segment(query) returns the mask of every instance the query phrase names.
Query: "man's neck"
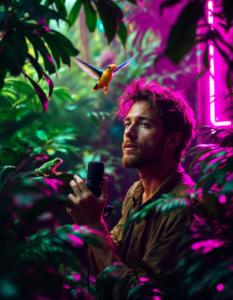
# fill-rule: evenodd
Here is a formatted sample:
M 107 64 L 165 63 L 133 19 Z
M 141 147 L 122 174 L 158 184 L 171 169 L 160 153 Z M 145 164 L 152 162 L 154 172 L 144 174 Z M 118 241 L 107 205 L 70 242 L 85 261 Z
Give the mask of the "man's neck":
M 150 165 L 143 169 L 138 170 L 140 178 L 141 178 L 144 190 L 142 199 L 142 203 L 146 202 L 157 190 L 177 166 L 178 164 L 174 162 L 173 164 L 169 164 L 169 165 L 159 163 L 155 165 Z

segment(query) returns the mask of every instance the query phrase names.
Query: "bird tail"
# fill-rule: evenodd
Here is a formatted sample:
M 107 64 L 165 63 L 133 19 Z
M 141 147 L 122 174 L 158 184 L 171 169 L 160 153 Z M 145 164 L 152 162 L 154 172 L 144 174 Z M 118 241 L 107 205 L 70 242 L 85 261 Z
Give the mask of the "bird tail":
M 93 92 L 96 90 L 100 89 L 99 88 L 98 82 L 97 82 L 92 91 Z

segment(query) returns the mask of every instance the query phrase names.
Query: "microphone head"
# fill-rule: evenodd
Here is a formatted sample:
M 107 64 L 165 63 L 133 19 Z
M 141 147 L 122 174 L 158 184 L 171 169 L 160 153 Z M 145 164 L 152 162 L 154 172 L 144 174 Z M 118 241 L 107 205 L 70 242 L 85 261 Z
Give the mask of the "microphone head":
M 90 161 L 88 165 L 87 180 L 102 181 L 103 181 L 104 169 L 104 163 L 101 161 L 92 161 L 91 163 Z

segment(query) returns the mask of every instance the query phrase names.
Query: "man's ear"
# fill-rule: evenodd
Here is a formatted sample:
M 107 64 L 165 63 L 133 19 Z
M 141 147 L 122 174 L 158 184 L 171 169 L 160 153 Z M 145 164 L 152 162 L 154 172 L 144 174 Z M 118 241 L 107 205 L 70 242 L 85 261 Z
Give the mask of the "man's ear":
M 177 131 L 169 134 L 168 144 L 168 148 L 171 149 L 176 148 L 180 143 L 182 139 L 182 135 L 181 132 Z

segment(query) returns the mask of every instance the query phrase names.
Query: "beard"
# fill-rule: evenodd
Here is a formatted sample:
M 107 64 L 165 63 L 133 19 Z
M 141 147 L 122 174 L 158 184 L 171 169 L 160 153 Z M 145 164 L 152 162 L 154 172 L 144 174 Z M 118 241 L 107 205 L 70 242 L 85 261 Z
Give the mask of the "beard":
M 134 149 L 136 150 L 125 151 L 123 144 L 122 145 L 122 154 L 123 152 L 122 161 L 122 166 L 125 168 L 134 168 L 139 169 L 145 167 L 145 166 L 158 163 L 162 158 L 164 152 L 165 142 L 165 137 L 163 137 L 156 147 L 154 146 L 151 148 L 147 148 L 145 153 L 142 154 L 140 148 Z

